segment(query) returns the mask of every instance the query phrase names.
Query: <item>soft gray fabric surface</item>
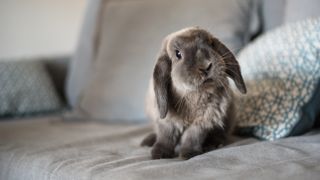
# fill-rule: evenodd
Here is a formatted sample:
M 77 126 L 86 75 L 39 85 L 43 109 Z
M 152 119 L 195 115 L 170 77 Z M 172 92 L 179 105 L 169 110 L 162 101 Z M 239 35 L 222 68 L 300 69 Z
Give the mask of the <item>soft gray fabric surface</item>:
M 151 160 L 149 153 L 150 149 L 139 147 L 139 143 L 144 135 L 150 131 L 150 127 L 143 125 L 115 125 L 90 122 L 63 122 L 58 118 L 48 118 L 46 119 L 0 122 L 0 179 L 9 180 L 13 179 L 44 180 L 48 179 L 57 180 L 107 179 L 118 180 L 132 180 L 183 179 L 187 180 L 202 179 L 288 179 L 320 179 L 320 132 L 299 137 L 295 137 L 272 142 L 261 142 L 251 139 L 240 141 L 222 149 L 217 150 L 198 156 L 186 161 L 175 159 Z
M 81 92 L 83 87 L 88 80 L 91 66 L 90 60 L 94 59 L 95 57 L 97 45 L 99 40 L 97 34 L 98 34 L 99 24 L 101 23 L 100 14 L 102 9 L 102 5 L 105 0 L 87 0 L 87 6 L 83 24 L 81 30 L 76 50 L 69 67 L 69 69 L 66 86 L 65 91 L 66 89 L 66 97 L 68 101 L 69 105 L 75 105 L 77 99 Z
M 96 22 L 98 20 L 96 31 L 91 30 L 86 39 L 89 45 L 96 44 L 95 48 L 90 50 L 90 56 L 76 56 L 72 63 L 68 84 L 68 95 L 72 106 L 77 106 L 78 111 L 81 115 L 96 119 L 139 121 L 145 119 L 144 106 L 144 99 L 149 80 L 152 74 L 154 64 L 163 39 L 168 34 L 186 27 L 193 26 L 199 26 L 208 30 L 223 41 L 233 52 L 237 52 L 249 39 L 251 27 L 251 20 L 257 14 L 252 12 L 256 10 L 256 0 L 245 0 L 241 1 L 233 0 L 179 0 L 175 1 L 167 0 L 138 0 L 122 1 L 110 0 L 108 1 L 101 1 L 99 12 L 95 19 L 90 19 Z M 79 51 L 82 55 L 86 51 Z M 92 36 L 94 31 L 97 36 Z M 80 41 L 84 45 L 85 42 Z
M 269 30 L 286 23 L 290 22 L 294 22 L 308 18 L 313 17 L 319 17 L 320 15 L 320 1 L 318 0 L 263 0 L 262 3 L 263 26 L 265 31 Z

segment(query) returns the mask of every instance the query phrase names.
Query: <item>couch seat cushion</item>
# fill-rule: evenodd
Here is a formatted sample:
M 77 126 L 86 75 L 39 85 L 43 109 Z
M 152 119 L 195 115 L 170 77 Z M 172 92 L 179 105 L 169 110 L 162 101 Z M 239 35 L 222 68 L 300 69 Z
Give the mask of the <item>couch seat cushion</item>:
M 217 150 L 198 156 L 186 161 L 177 159 L 150 160 L 150 149 L 145 147 L 139 147 L 140 142 L 144 135 L 152 129 L 148 126 L 142 125 L 128 125 L 107 124 L 95 122 L 67 122 L 57 117 L 29 120 L 6 121 L 0 123 L 0 179 L 25 179 L 40 180 L 49 179 L 66 180 L 103 179 L 124 180 L 128 179 L 135 180 L 154 179 L 241 179 L 317 179 L 320 175 L 320 131 L 306 136 L 284 139 L 273 142 L 259 142 L 253 139 L 246 139 Z

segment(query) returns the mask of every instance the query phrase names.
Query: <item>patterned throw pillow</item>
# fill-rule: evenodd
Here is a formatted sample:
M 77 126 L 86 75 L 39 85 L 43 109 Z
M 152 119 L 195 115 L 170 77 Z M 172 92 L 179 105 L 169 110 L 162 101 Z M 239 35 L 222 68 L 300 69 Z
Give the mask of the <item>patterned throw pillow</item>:
M 52 112 L 54 111 L 61 110 L 63 106 L 60 99 L 57 94 L 52 82 L 44 66 L 41 62 L 37 61 L 1 61 L 0 64 L 0 117 L 6 117 L 28 115 L 38 113 Z
M 239 54 L 239 61 L 242 68 L 242 72 L 248 88 L 248 95 L 239 97 L 238 117 L 238 121 L 237 125 L 239 133 L 244 134 L 248 133 L 265 140 L 273 140 L 288 136 L 295 127 L 302 119 L 302 107 L 309 102 L 314 93 L 320 93 L 320 92 L 314 92 L 320 77 L 320 18 L 314 18 L 303 21 L 286 25 L 264 35 L 248 46 Z

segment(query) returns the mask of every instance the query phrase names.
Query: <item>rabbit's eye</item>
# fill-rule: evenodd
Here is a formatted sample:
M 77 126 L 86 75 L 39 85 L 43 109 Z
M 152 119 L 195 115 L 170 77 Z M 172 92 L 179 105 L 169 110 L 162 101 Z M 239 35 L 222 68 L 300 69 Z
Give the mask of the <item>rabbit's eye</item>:
M 182 57 L 181 52 L 177 50 L 174 52 L 176 53 L 176 57 L 179 59 L 183 58 Z

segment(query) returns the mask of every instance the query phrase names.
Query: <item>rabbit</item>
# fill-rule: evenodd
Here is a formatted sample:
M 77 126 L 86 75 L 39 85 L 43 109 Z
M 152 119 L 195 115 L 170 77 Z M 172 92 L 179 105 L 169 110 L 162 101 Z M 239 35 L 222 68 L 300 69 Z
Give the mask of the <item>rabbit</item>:
M 227 77 L 231 78 L 240 92 L 244 94 L 247 92 L 246 86 L 242 77 L 239 65 L 234 56 L 227 47 L 207 31 L 198 27 L 189 27 L 168 35 L 163 41 L 160 53 L 155 65 L 153 73 L 153 78 L 151 78 L 146 98 L 146 113 L 148 117 L 154 121 L 154 128 L 155 132 L 148 135 L 141 143 L 142 146 L 152 146 L 151 155 L 152 159 L 175 158 L 175 147 L 180 147 L 178 151 L 179 157 L 183 159 L 187 159 L 201 154 L 224 144 L 227 138 L 227 134 L 232 131 L 232 126 L 234 106 L 233 101 L 233 93 L 229 85 Z

